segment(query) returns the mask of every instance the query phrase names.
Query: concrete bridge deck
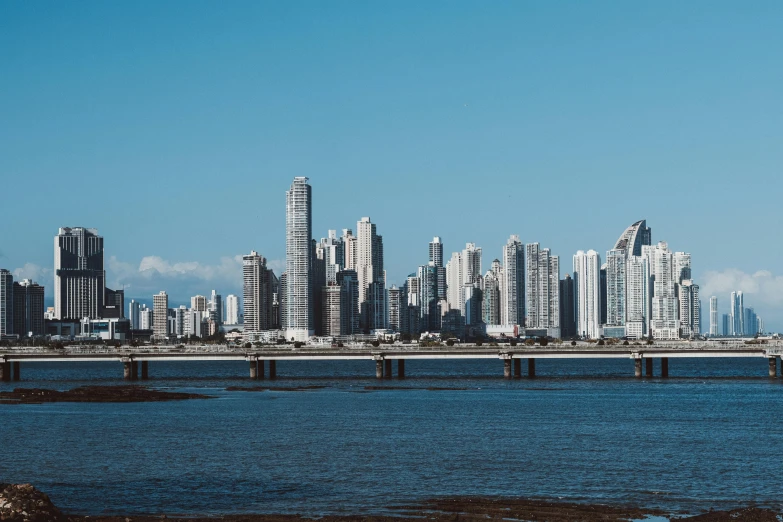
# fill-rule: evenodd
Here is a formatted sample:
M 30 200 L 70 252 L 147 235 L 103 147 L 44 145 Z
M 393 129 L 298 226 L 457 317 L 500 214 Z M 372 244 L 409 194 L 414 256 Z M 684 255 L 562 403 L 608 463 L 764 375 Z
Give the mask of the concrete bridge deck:
M 454 346 L 425 346 L 398 344 L 383 344 L 379 346 L 359 345 L 345 347 L 274 345 L 247 348 L 243 346 L 221 345 L 183 345 L 131 347 L 71 346 L 59 350 L 46 348 L 17 348 L 0 351 L 0 380 L 20 380 L 20 363 L 53 362 L 123 362 L 125 379 L 139 378 L 138 363 L 141 363 L 141 378 L 148 378 L 148 363 L 158 361 L 247 361 L 250 365 L 250 379 L 264 378 L 264 362 L 269 361 L 269 374 L 272 379 L 276 376 L 276 361 L 359 360 L 371 360 L 376 362 L 376 378 L 391 377 L 393 360 L 398 362 L 398 377 L 404 377 L 404 364 L 406 360 L 438 359 L 498 359 L 504 361 L 504 376 L 510 378 L 513 364 L 515 377 L 521 376 L 521 359 L 528 359 L 528 376 L 535 376 L 535 359 L 633 359 L 635 363 L 635 375 L 641 377 L 642 363 L 647 362 L 646 375 L 652 375 L 652 359 L 661 359 L 661 376 L 668 376 L 668 359 L 673 358 L 719 358 L 752 357 L 769 359 L 769 377 L 777 377 L 777 361 L 783 354 L 783 341 L 768 341 L 764 343 L 749 343 L 742 341 L 715 341 L 663 342 L 657 341 L 652 344 L 602 345 L 580 342 L 575 345 L 553 343 L 547 346 L 511 345 L 506 343 L 495 345 L 458 344 Z

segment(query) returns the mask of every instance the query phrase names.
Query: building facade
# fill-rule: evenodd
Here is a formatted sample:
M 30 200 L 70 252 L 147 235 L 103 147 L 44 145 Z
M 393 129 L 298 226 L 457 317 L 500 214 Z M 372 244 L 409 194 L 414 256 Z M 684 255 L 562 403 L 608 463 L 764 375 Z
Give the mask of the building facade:
M 286 195 L 286 308 L 283 313 L 286 317 L 286 330 L 285 337 L 290 340 L 305 341 L 314 333 L 314 308 L 311 298 L 312 290 L 310 282 L 310 272 L 312 257 L 312 191 L 307 177 L 296 177 Z
M 168 296 L 165 291 L 161 291 L 153 296 L 153 323 L 152 327 L 153 331 L 153 337 L 158 340 L 163 340 L 167 339 L 169 332 L 168 309 Z
M 585 252 L 580 250 L 574 255 L 573 262 L 574 294 L 576 315 L 577 335 L 589 339 L 597 339 L 600 335 L 600 313 L 601 309 L 600 292 L 600 282 L 601 260 L 598 252 L 591 250 Z
M 97 230 L 79 227 L 73 228 L 59 228 L 58 234 L 54 239 L 54 282 L 55 315 L 58 320 L 69 319 L 80 320 L 84 318 L 96 319 L 101 317 L 104 305 L 105 290 L 104 247 L 103 237 L 99 236 Z
M 44 287 L 28 279 L 13 283 L 13 315 L 14 319 L 13 332 L 21 338 L 32 336 L 33 337 L 45 335 L 44 314 Z

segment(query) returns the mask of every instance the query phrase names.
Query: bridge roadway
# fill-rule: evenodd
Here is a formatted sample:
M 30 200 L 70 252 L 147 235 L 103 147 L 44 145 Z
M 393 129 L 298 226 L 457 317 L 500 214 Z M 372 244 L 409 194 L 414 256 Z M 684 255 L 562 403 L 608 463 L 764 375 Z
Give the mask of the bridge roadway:
M 263 379 L 265 375 L 265 362 L 268 362 L 269 378 L 276 378 L 276 362 L 303 360 L 375 360 L 376 378 L 392 378 L 392 361 L 397 360 L 397 378 L 405 378 L 405 361 L 420 359 L 497 359 L 503 361 L 503 376 L 507 378 L 515 377 L 522 377 L 522 359 L 527 360 L 527 376 L 535 377 L 535 359 L 592 359 L 615 358 L 634 360 L 634 373 L 637 378 L 643 375 L 653 375 L 653 359 L 661 358 L 661 377 L 668 377 L 668 363 L 670 358 L 719 358 L 752 357 L 768 359 L 769 377 L 777 377 L 777 361 L 783 354 L 783 341 L 768 341 L 763 344 L 750 344 L 740 341 L 658 341 L 650 345 L 643 342 L 637 344 L 600 346 L 594 343 L 580 342 L 573 346 L 569 343 L 553 343 L 547 346 L 510 345 L 506 343 L 497 345 L 460 344 L 453 346 L 424 346 L 400 344 L 374 346 L 358 345 L 339 348 L 307 345 L 297 348 L 292 345 L 274 345 L 246 348 L 240 346 L 210 345 L 145 346 L 135 347 L 70 346 L 60 350 L 44 348 L 17 348 L 0 351 L 0 381 L 21 380 L 20 363 L 61 362 L 99 362 L 114 361 L 123 363 L 125 380 L 148 379 L 150 362 L 173 361 L 248 361 L 250 379 Z

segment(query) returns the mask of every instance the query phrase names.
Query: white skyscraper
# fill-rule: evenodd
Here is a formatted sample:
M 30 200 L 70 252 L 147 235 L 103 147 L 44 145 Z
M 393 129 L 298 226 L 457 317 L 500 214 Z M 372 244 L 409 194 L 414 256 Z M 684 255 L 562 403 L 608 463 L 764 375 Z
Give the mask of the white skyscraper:
M 678 339 L 680 335 L 679 312 L 679 305 L 677 295 L 677 283 L 675 273 L 674 256 L 668 248 L 667 242 L 660 242 L 656 245 L 651 247 L 643 247 L 643 255 L 647 254 L 650 264 L 650 275 L 653 281 L 652 304 L 650 330 L 655 339 Z
M 530 243 L 525 246 L 525 298 L 526 304 L 525 308 L 526 318 L 525 327 L 535 329 L 547 329 L 550 337 L 560 338 L 559 260 L 559 256 L 552 256 L 549 249 L 541 249 L 539 243 Z
M 454 252 L 446 265 L 446 279 L 447 283 L 446 296 L 450 309 L 455 310 L 460 310 L 461 294 L 462 296 L 461 288 L 463 283 L 462 270 L 462 256 L 460 252 Z
M 357 254 L 356 270 L 359 282 L 359 303 L 361 315 L 362 327 L 369 332 L 376 329 L 385 328 L 386 316 L 385 276 L 384 269 L 383 243 L 382 236 L 377 234 L 376 225 L 372 223 L 369 217 L 363 217 L 357 224 Z
M 244 318 L 244 333 L 256 333 L 270 329 L 271 303 L 271 298 L 266 265 L 266 259 L 255 251 L 243 257 L 243 296 Z
M 730 323 L 729 325 L 732 336 L 741 336 L 745 335 L 744 320 L 744 299 L 742 291 L 731 292 L 730 303 L 730 310 L 729 319 Z
M 606 263 L 607 299 L 606 307 L 607 313 L 606 324 L 610 326 L 625 326 L 626 320 L 626 303 L 627 293 L 626 289 L 627 277 L 627 256 L 625 251 L 618 249 L 612 249 L 607 252 Z
M 140 329 L 140 319 L 139 315 L 140 313 L 141 307 L 140 303 L 136 302 L 135 300 L 131 300 L 129 304 L 129 311 L 128 316 L 130 323 L 131 329 Z
M 710 328 L 709 333 L 711 337 L 719 335 L 718 322 L 718 300 L 717 296 L 710 296 Z
M 600 273 L 601 261 L 600 256 L 594 249 L 586 252 L 580 250 L 573 257 L 573 273 L 576 308 L 577 335 L 596 340 L 600 335 Z
M 685 338 L 700 335 L 700 309 L 699 286 L 689 279 L 685 279 L 679 286 L 679 313 L 680 335 Z
M 525 269 L 524 247 L 518 235 L 511 235 L 503 249 L 503 272 L 500 284 L 501 300 L 501 320 L 503 325 L 518 325 L 524 328 L 526 324 Z
M 161 291 L 153 296 L 153 338 L 160 340 L 167 338 L 169 332 L 168 325 L 168 297 L 165 291 Z
M 286 195 L 286 294 L 286 322 L 286 339 L 305 342 L 314 332 L 314 309 L 311 300 L 310 270 L 312 259 L 312 191 L 307 177 L 296 177 Z
M 233 325 L 239 324 L 239 304 L 238 297 L 235 295 L 231 294 L 226 296 L 226 324 Z
M 625 300 L 626 316 L 626 335 L 631 338 L 640 339 L 646 336 L 648 332 L 648 320 L 650 316 L 650 284 L 648 262 L 647 257 L 631 255 L 627 257 L 625 269 L 625 286 L 626 296 Z

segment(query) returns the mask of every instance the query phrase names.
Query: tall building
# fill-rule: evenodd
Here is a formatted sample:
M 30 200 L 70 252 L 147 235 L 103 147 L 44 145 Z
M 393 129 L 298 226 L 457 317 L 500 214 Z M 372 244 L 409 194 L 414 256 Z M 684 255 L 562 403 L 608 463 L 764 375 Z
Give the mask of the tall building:
M 463 284 L 462 269 L 462 256 L 460 252 L 454 252 L 445 267 L 446 273 L 446 299 L 450 308 L 456 310 L 459 314 L 461 297 L 461 288 Z
M 322 289 L 321 294 L 321 307 L 322 311 L 321 316 L 322 324 L 320 328 L 322 335 L 329 336 L 340 336 L 342 332 L 342 288 L 335 283 L 325 285 Z
M 388 312 L 387 324 L 389 329 L 396 332 L 400 332 L 401 318 L 401 290 L 394 285 L 392 285 L 388 292 L 388 304 L 387 308 Z
M 710 326 L 709 333 L 711 337 L 715 337 L 719 335 L 718 320 L 718 300 L 717 296 L 710 296 Z
M 325 277 L 325 285 L 331 285 L 336 284 L 336 276 L 339 271 L 343 269 L 344 265 L 344 244 L 342 238 L 337 238 L 336 230 L 328 230 L 328 237 L 321 239 L 319 246 L 323 257 Z
M 438 300 L 446 299 L 447 284 L 446 279 L 446 270 L 444 265 L 443 248 L 443 244 L 440 237 L 435 236 L 432 242 L 429 243 L 429 257 L 428 261 L 433 263 L 436 268 L 438 293 Z
M 573 256 L 574 294 L 576 315 L 577 335 L 585 338 L 596 339 L 600 336 L 600 312 L 601 308 L 600 295 L 600 280 L 601 262 L 600 255 L 592 249 L 586 252 L 580 250 Z
M 613 326 L 625 326 L 626 320 L 626 261 L 627 259 L 626 252 L 618 249 L 612 249 L 607 252 L 606 263 L 606 325 Z
M 383 244 L 382 236 L 378 235 L 376 231 L 376 225 L 372 223 L 369 217 L 363 217 L 357 224 L 357 230 L 358 252 L 356 269 L 359 281 L 359 298 L 362 327 L 368 334 L 371 330 L 385 328 L 386 313 L 385 308 L 385 282 Z
M 243 287 L 244 333 L 256 333 L 274 328 L 274 323 L 272 302 L 273 298 L 273 275 L 266 265 L 266 259 L 255 251 L 243 257 Z
M 721 335 L 728 336 L 732 335 L 732 331 L 730 318 L 730 314 L 722 314 L 722 328 Z
M 623 232 L 614 246 L 614 250 L 620 250 L 626 253 L 627 256 L 642 256 L 642 247 L 651 245 L 651 228 L 647 227 L 646 220 L 641 220 L 634 223 Z
M 627 257 L 625 261 L 625 306 L 626 334 L 629 338 L 640 339 L 648 336 L 648 322 L 650 318 L 651 302 L 651 289 L 649 271 L 648 258 L 641 256 L 632 255 Z
M 104 305 L 101 317 L 105 319 L 108 318 L 116 318 L 118 319 L 125 318 L 124 311 L 124 290 L 113 290 L 105 287 L 104 298 Z
M 337 274 L 337 283 L 341 290 L 341 302 L 340 306 L 341 328 L 341 335 L 352 335 L 360 333 L 359 300 L 359 285 L 358 276 L 355 270 L 343 270 Z
M 651 321 L 650 322 L 650 333 L 657 339 L 678 339 L 680 336 L 679 309 L 677 291 L 677 285 L 674 262 L 674 257 L 666 242 L 660 242 L 656 245 L 643 247 L 643 255 L 649 259 L 651 277 L 653 281 Z
M 207 297 L 201 296 L 199 295 L 191 297 L 191 309 L 195 311 L 204 312 L 208 311 Z
M 503 249 L 503 278 L 501 284 L 501 304 L 502 324 L 507 325 L 513 325 L 526 326 L 526 313 L 525 306 L 526 302 L 525 291 L 525 271 L 524 248 L 518 235 L 511 235 Z
M 130 328 L 134 330 L 140 329 L 140 316 L 141 304 L 132 299 L 129 304 L 128 316 L 130 323 Z
M 45 334 L 44 321 L 44 287 L 28 279 L 25 279 L 20 282 L 13 283 L 13 314 L 14 320 L 13 329 L 13 333 L 20 337 L 35 336 L 41 336 Z
M 57 319 L 81 319 L 85 318 L 96 319 L 100 318 L 104 307 L 105 287 L 104 254 L 103 237 L 99 236 L 97 230 L 78 227 L 74 228 L 59 228 L 58 235 L 54 237 L 55 279 L 54 297 L 55 301 L 55 315 Z
M 745 335 L 744 320 L 744 300 L 742 291 L 731 292 L 730 303 L 730 334 L 727 335 L 737 336 L 741 336 Z
M 699 286 L 690 279 L 685 279 L 678 285 L 679 291 L 679 314 L 680 336 L 686 338 L 700 335 L 701 326 L 700 319 L 700 309 Z
M 238 297 L 232 294 L 228 294 L 226 298 L 225 305 L 226 303 L 226 324 L 231 325 L 235 325 L 239 324 L 239 304 Z M 243 278 L 244 276 L 244 259 L 243 261 Z
M 14 334 L 13 323 L 13 308 L 14 304 L 13 295 L 14 286 L 12 273 L 5 269 L 0 269 L 0 338 Z
M 575 295 L 574 282 L 570 275 L 566 274 L 559 284 L 560 290 L 560 319 L 561 335 L 562 339 L 569 339 L 575 337 L 577 334 L 575 318 Z
M 310 271 L 312 259 L 312 190 L 307 177 L 295 177 L 290 188 L 286 193 L 286 309 L 284 313 L 286 317 L 286 338 L 305 342 L 314 332 L 314 308 L 312 300 L 312 288 L 310 282 Z
M 431 332 L 440 331 L 441 327 L 440 314 L 438 307 L 439 300 L 438 297 L 437 270 L 433 261 L 427 264 L 419 267 L 417 276 L 419 287 L 420 320 L 419 322 L 421 330 Z
M 547 329 L 549 337 L 560 338 L 560 320 L 559 257 L 551 255 L 550 249 L 541 249 L 538 243 L 526 244 L 525 251 L 526 270 L 525 277 L 525 310 L 526 314 L 525 327 L 535 329 Z
M 155 339 L 162 340 L 167 338 L 169 332 L 168 327 L 168 296 L 165 291 L 161 291 L 153 296 L 153 336 Z
M 210 319 L 214 321 L 218 326 L 222 324 L 223 318 L 223 307 L 222 296 L 213 289 L 211 295 L 208 305 L 209 311 L 209 315 Z
M 153 330 L 153 310 L 146 307 L 146 305 L 142 305 L 139 314 L 139 330 Z
M 600 301 L 599 322 L 602 325 L 607 323 L 607 293 L 608 289 L 606 263 L 605 263 L 600 267 L 599 274 L 599 296 Z
M 492 270 L 488 270 L 483 279 L 483 311 L 482 315 L 483 322 L 487 325 L 501 325 L 501 298 L 499 274 Z

